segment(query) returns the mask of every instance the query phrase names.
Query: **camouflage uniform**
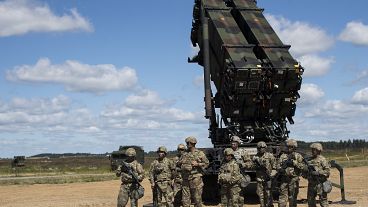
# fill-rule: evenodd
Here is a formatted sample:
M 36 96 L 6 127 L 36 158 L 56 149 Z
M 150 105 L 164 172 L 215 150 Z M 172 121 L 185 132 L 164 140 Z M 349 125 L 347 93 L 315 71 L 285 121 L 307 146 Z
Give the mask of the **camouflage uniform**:
M 195 149 L 192 151 L 189 150 L 183 154 L 179 161 L 179 164 L 181 168 L 181 173 L 183 181 L 182 188 L 182 201 L 183 207 L 189 207 L 191 203 L 191 198 L 193 198 L 195 207 L 202 207 L 202 198 L 203 184 L 202 177 L 204 169 L 208 167 L 209 163 L 208 159 L 202 151 Z M 193 137 L 188 137 L 186 141 L 188 140 L 195 144 L 197 140 Z M 197 162 L 199 166 L 193 166 L 192 162 Z
M 182 204 L 182 184 L 183 180 L 181 174 L 181 170 L 178 165 L 180 158 L 182 155 L 179 151 L 181 150 L 185 150 L 185 145 L 181 144 L 179 144 L 177 149 L 178 151 L 178 153 L 172 160 L 175 167 L 174 176 L 173 174 L 174 180 L 173 186 L 174 196 L 174 206 L 177 207 L 181 206 Z
M 236 147 L 236 149 L 232 148 L 232 149 L 234 153 L 234 157 L 237 162 L 240 166 L 242 168 L 244 168 L 249 169 L 251 166 L 251 159 L 248 153 L 243 149 L 238 147 L 239 144 L 241 144 L 241 141 L 239 137 L 237 136 L 233 136 L 231 139 L 231 141 L 232 143 L 237 142 L 238 144 Z
M 330 166 L 326 158 L 319 154 L 318 155 L 314 157 L 309 161 L 308 160 L 308 165 L 309 165 L 313 166 L 315 171 L 313 172 L 308 172 L 307 179 L 308 177 L 308 191 L 307 195 L 308 205 L 310 207 L 316 207 L 316 197 L 318 194 L 320 201 L 320 203 L 321 207 L 327 207 L 328 205 L 327 193 L 323 191 L 322 187 L 322 183 L 326 181 L 327 181 L 328 178 L 330 174 Z M 311 145 L 312 150 L 313 149 L 317 149 L 320 153 L 322 150 L 322 145 L 319 143 L 315 143 Z
M 247 151 L 243 150 L 245 149 L 239 148 L 237 145 L 236 149 L 232 148 L 234 153 L 234 157 L 241 170 L 246 170 L 250 169 L 252 165 L 251 158 Z M 244 194 L 244 190 L 245 189 L 241 188 L 241 192 L 239 194 L 239 204 L 244 204 L 244 199 L 245 201 Z M 233 136 L 231 139 L 232 142 L 237 142 L 239 146 L 240 143 L 241 145 L 241 141 L 239 137 L 237 136 Z M 246 179 L 243 177 L 242 177 L 242 179 Z M 243 174 L 241 175 L 244 176 Z
M 123 166 L 119 166 L 117 171 L 116 174 L 117 176 L 121 176 L 121 185 L 117 201 L 117 207 L 125 207 L 128 202 L 129 198 L 130 198 L 131 207 L 137 207 L 138 205 L 138 199 L 137 199 L 133 196 L 133 192 L 137 190 L 138 186 L 138 185 L 134 183 L 132 176 L 127 173 L 122 167 Z M 140 183 L 144 178 L 144 170 L 141 164 L 135 160 L 131 162 L 126 163 L 132 168 L 133 173 L 136 173 Z M 131 148 L 128 148 L 126 154 L 132 153 L 135 157 L 135 150 Z
M 271 191 L 271 183 L 272 181 L 270 179 L 276 168 L 276 161 L 273 155 L 274 154 L 272 154 L 268 152 L 263 152 L 265 153 L 261 154 L 258 152 L 256 156 L 253 157 L 253 162 L 252 169 L 253 167 L 256 171 L 257 191 L 257 195 L 259 196 L 260 202 L 260 206 L 263 207 L 268 207 L 273 206 L 272 196 Z M 256 145 L 259 151 L 259 148 L 266 148 L 267 146 L 264 142 L 260 142 Z M 260 165 L 259 167 L 257 163 L 257 161 Z
M 172 176 L 172 172 L 174 169 L 173 163 L 166 157 L 161 160 L 156 159 L 152 162 L 149 173 L 149 179 L 152 186 L 154 186 L 154 190 L 156 191 L 156 195 L 157 205 L 159 207 L 163 206 L 172 207 L 173 205 L 173 192 L 171 184 Z
M 286 207 L 289 200 L 289 207 L 297 207 L 297 196 L 299 192 L 299 178 L 301 174 L 305 167 L 302 155 L 294 151 L 293 152 L 285 153 L 281 155 L 278 161 L 277 169 L 280 174 L 280 188 L 279 203 L 279 207 Z M 288 140 L 287 145 L 289 147 L 297 147 L 297 144 L 295 140 Z
M 240 199 L 239 198 L 239 194 L 241 190 L 240 186 L 240 182 L 242 178 L 240 171 L 239 165 L 237 163 L 233 158 L 229 161 L 225 158 L 223 163 L 220 169 L 218 177 L 218 181 L 221 186 L 221 206 L 226 207 L 236 207 L 244 205 L 242 204 L 244 203 L 239 203 Z M 226 155 L 224 156 L 229 155 L 233 156 L 233 150 L 230 148 L 226 148 L 224 154 Z

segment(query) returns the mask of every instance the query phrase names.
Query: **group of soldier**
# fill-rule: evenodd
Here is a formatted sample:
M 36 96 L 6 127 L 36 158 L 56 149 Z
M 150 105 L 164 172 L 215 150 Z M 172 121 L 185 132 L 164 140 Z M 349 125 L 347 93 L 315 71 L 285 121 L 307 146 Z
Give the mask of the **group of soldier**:
M 240 148 L 241 141 L 239 137 L 233 136 L 231 140 L 231 148 L 226 148 L 223 152 L 224 158 L 219 171 L 218 178 L 218 182 L 221 187 L 220 191 L 221 197 L 221 206 L 230 207 L 244 206 L 244 188 L 249 183 L 250 177 L 244 172 L 249 171 L 256 171 L 257 192 L 261 207 L 269 207 L 273 206 L 272 190 L 275 186 L 275 181 L 278 180 L 279 194 L 279 199 L 278 203 L 279 207 L 286 207 L 288 202 L 290 207 L 297 207 L 297 197 L 299 190 L 299 185 L 300 175 L 308 180 L 308 189 L 307 198 L 309 207 L 315 207 L 317 194 L 319 197 L 320 205 L 324 207 L 328 206 L 327 195 L 329 186 L 326 183 L 330 173 L 329 163 L 321 154 L 323 146 L 319 143 L 314 143 L 310 146 L 312 154 L 311 159 L 306 160 L 300 153 L 296 152 L 297 146 L 297 142 L 292 139 L 286 141 L 286 150 L 276 159 L 272 153 L 268 152 L 266 143 L 261 141 L 257 143 L 257 153 L 251 157 L 245 148 Z M 179 144 L 177 150 L 177 154 L 174 158 L 170 159 L 166 157 L 167 151 L 166 147 L 162 146 L 157 149 L 158 158 L 151 163 L 149 174 L 149 178 L 153 194 L 153 200 L 154 206 L 174 207 L 178 206 L 189 207 L 192 203 L 196 207 L 202 206 L 202 198 L 203 184 L 202 177 L 209 164 L 208 160 L 204 153 L 196 148 L 197 141 L 195 137 L 188 137 L 185 139 L 186 145 Z M 135 152 L 133 148 L 129 148 L 126 152 L 128 158 L 127 162 L 131 167 L 132 171 L 136 174 L 135 179 L 121 167 L 117 170 L 117 176 L 121 176 L 122 183 L 118 198 L 118 207 L 125 207 L 130 197 L 132 207 L 138 206 L 138 200 L 140 196 L 136 193 L 139 187 L 135 182 L 141 182 L 144 177 L 144 171 L 142 167 L 135 159 Z

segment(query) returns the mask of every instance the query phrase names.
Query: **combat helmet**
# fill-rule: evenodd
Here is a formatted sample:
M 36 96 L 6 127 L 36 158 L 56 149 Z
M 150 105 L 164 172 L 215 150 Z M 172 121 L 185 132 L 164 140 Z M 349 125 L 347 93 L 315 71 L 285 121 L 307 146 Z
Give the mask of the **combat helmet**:
M 315 149 L 321 152 L 323 149 L 322 145 L 319 143 L 312 143 L 310 146 L 311 149 Z
M 241 139 L 237 136 L 232 136 L 231 139 L 232 142 L 239 142 L 237 143 L 241 144 Z
M 286 141 L 286 146 L 290 147 L 294 147 L 297 148 L 297 141 L 293 139 L 290 139 Z
M 186 148 L 184 144 L 179 144 L 177 147 L 177 149 L 178 151 L 183 150 L 187 149 Z
M 125 153 L 127 156 L 131 157 L 135 157 L 136 156 L 136 152 L 134 148 L 128 148 Z
M 261 141 L 257 143 L 257 148 L 267 148 L 267 146 L 265 142 Z
M 230 148 L 226 148 L 224 151 L 224 154 L 225 156 L 230 155 L 234 155 L 234 151 Z
M 190 136 L 186 138 L 185 141 L 186 143 L 190 143 L 195 144 L 197 143 L 197 139 L 195 137 L 191 136 Z
M 163 153 L 167 154 L 167 148 L 165 146 L 161 146 L 157 149 L 157 153 L 161 152 L 165 152 Z

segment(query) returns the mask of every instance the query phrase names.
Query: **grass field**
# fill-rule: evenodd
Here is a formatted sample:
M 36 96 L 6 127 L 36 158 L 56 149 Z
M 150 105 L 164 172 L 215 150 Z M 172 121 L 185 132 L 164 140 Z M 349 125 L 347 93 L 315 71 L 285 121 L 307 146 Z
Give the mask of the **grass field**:
M 25 174 L 29 173 L 36 174 L 53 174 L 76 173 L 83 173 L 96 174 L 109 172 L 110 168 L 110 160 L 106 157 L 66 157 L 64 158 L 51 158 L 27 159 L 25 167 L 19 169 L 20 174 Z M 11 166 L 11 159 L 4 159 L 0 161 L 0 175 L 9 174 L 15 174 Z

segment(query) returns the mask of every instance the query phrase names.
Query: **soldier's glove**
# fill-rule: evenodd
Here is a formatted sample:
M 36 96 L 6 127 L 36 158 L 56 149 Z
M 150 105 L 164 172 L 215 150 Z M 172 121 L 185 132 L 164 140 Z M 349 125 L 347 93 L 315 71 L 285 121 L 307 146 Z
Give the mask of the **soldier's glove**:
M 314 176 L 319 176 L 321 174 L 317 171 L 313 171 L 310 173 Z

